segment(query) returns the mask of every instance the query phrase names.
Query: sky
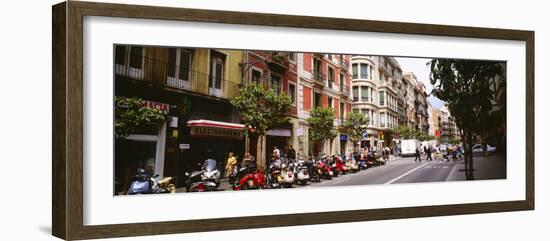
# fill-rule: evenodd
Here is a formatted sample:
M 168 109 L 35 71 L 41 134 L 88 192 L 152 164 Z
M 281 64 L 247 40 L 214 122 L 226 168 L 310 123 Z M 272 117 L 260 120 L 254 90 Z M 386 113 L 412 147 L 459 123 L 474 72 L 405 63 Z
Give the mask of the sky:
M 408 72 L 412 72 L 416 75 L 417 79 L 425 84 L 428 95 L 434 87 L 429 82 L 430 69 L 427 63 L 432 59 L 424 58 L 414 58 L 396 57 L 397 62 L 400 64 L 403 71 L 403 73 Z M 444 102 L 438 99 L 434 96 L 430 95 L 428 98 L 433 108 L 439 109 L 444 106 Z

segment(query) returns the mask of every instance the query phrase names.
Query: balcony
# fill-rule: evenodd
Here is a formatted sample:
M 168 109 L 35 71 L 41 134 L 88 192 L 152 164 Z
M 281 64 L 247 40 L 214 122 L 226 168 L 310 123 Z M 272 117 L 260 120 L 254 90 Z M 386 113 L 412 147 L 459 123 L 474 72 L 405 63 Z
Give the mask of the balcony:
M 343 58 L 343 56 L 340 57 L 339 66 L 342 70 L 347 71 L 349 70 L 349 61 Z
M 312 75 L 313 81 L 317 84 L 321 85 L 322 86 L 326 86 L 325 79 L 326 81 L 326 75 L 319 71 L 313 71 Z
M 149 85 L 166 88 L 172 90 L 190 92 L 203 95 L 213 96 L 221 98 L 231 98 L 238 94 L 240 87 L 239 83 L 235 83 L 223 78 L 212 76 L 206 73 L 189 69 L 189 67 L 176 65 L 170 65 L 163 61 L 143 56 L 142 59 L 142 66 L 138 67 L 134 67 L 127 65 L 119 64 L 115 64 L 115 75 L 120 78 L 127 79 L 131 81 L 137 81 Z
M 270 58 L 267 62 L 270 67 L 282 71 L 287 70 L 289 67 L 289 58 L 288 53 L 284 52 L 272 52 L 270 56 Z
M 341 91 L 342 95 L 345 96 L 350 96 L 350 87 L 346 85 L 343 85 Z

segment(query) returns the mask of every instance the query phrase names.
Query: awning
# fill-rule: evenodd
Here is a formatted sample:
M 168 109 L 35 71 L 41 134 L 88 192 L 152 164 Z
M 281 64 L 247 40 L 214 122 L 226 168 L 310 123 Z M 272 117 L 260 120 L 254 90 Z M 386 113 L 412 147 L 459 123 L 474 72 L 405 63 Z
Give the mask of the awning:
M 245 126 L 242 124 L 225 122 L 206 120 L 200 120 L 191 120 L 187 122 L 187 126 L 190 127 L 190 132 L 191 136 L 206 137 L 218 137 L 222 138 L 243 139 L 243 130 Z
M 191 120 L 187 122 L 187 126 L 192 127 L 196 126 L 197 127 L 214 127 L 218 128 L 235 129 L 240 129 L 240 130 L 244 129 L 245 125 L 236 123 L 224 122 L 208 120 L 200 119 L 198 120 Z

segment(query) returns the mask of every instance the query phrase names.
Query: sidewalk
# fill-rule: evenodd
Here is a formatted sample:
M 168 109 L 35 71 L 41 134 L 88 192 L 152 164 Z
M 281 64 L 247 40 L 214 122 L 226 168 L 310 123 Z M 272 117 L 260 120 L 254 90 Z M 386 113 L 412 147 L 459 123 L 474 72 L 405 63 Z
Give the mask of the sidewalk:
M 473 161 L 474 167 L 474 180 L 506 179 L 506 157 L 502 154 L 498 153 L 491 156 L 486 157 L 482 156 L 475 156 Z M 466 180 L 466 177 L 464 167 L 464 163 L 463 161 L 458 164 L 454 166 L 449 175 L 446 181 L 461 181 Z
M 220 186 L 218 187 L 218 191 L 225 191 L 232 190 L 232 188 L 228 181 L 228 178 L 221 178 L 220 181 Z M 186 192 L 186 188 L 182 186 L 176 189 L 176 193 L 184 193 Z

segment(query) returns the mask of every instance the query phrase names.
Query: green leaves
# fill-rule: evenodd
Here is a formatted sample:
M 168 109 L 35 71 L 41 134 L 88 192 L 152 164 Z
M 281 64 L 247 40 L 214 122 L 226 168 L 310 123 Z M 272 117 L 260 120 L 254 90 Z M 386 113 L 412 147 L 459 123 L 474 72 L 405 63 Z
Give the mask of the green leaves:
M 350 113 L 349 113 L 346 119 L 343 124 L 343 127 L 347 130 L 350 137 L 350 138 L 354 143 L 362 139 L 363 133 L 367 131 L 368 122 L 370 121 L 370 118 L 364 114 L 359 112 L 352 112 Z
M 473 131 L 475 133 L 480 134 L 486 131 L 487 127 L 491 123 L 487 123 L 493 107 L 493 102 L 497 101 L 495 97 L 495 86 L 493 86 L 497 78 L 501 80 L 500 85 L 504 83 L 505 75 L 504 77 L 505 69 L 504 64 L 490 61 L 463 60 L 459 59 L 433 59 L 430 64 L 431 70 L 430 81 L 434 86 L 432 93 L 438 98 L 447 102 L 449 111 L 456 119 L 456 123 L 459 128 Z
M 332 139 L 336 137 L 337 133 L 333 128 L 334 126 L 335 110 L 331 108 L 322 108 L 318 107 L 310 110 L 310 117 L 306 119 L 309 127 L 309 138 L 314 141 L 320 141 L 328 139 Z
M 291 100 L 289 96 L 284 93 L 279 94 L 272 89 L 268 88 L 262 84 L 253 82 L 240 89 L 239 95 L 231 100 L 232 105 L 242 114 L 242 122 L 249 127 L 245 129 L 246 134 L 251 134 L 249 129 L 254 129 L 254 133 L 258 135 L 264 135 L 266 131 L 289 121 L 289 119 L 286 115 L 290 108 L 291 104 Z
M 162 122 L 166 119 L 166 115 L 163 111 L 146 107 L 143 103 L 143 100 L 137 97 L 125 98 L 127 97 L 115 97 L 115 135 L 117 139 L 122 138 L 134 133 L 138 127 L 148 124 L 158 124 Z

